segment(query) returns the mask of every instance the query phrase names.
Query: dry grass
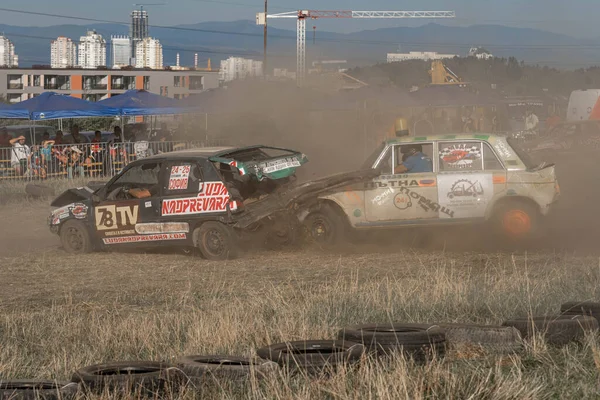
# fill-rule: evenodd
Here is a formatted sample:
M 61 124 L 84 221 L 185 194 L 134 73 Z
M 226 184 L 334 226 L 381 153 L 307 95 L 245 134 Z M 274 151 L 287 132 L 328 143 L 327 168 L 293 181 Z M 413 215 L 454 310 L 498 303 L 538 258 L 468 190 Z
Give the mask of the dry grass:
M 5 378 L 69 378 L 74 369 L 102 361 L 137 359 L 164 359 L 193 354 L 226 354 L 251 355 L 257 347 L 284 340 L 331 338 L 345 324 L 394 321 L 415 322 L 455 322 L 498 323 L 509 317 L 531 314 L 556 313 L 562 301 L 596 299 L 600 286 L 600 267 L 597 259 L 557 255 L 453 254 L 406 251 L 387 254 L 328 254 L 312 251 L 249 254 L 246 259 L 219 264 L 177 254 L 95 254 L 84 257 L 68 256 L 58 249 L 22 257 L 0 259 L 0 281 L 4 290 L 0 291 L 0 371 Z M 238 384 L 223 382 L 202 389 L 204 398 L 296 398 L 303 399 L 326 398 L 412 398 L 501 399 L 528 398 L 589 398 L 597 396 L 599 347 L 595 337 L 583 345 L 554 350 L 539 343 L 529 344 L 522 355 L 511 358 L 485 358 L 473 360 L 441 360 L 425 366 L 413 365 L 400 358 L 385 364 L 365 360 L 359 368 L 341 371 L 326 380 L 283 374 L 267 381 Z M 171 397 L 192 397 L 199 392 L 190 389 Z

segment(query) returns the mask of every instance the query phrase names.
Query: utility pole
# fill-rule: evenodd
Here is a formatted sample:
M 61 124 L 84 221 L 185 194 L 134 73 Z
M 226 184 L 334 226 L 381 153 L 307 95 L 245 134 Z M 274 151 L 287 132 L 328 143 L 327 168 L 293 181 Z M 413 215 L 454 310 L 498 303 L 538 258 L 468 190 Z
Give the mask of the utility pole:
M 263 65 L 263 79 L 266 80 L 267 78 L 267 26 L 266 15 L 268 15 L 268 0 L 265 0 L 264 5 L 265 22 L 264 23 L 264 44 Z

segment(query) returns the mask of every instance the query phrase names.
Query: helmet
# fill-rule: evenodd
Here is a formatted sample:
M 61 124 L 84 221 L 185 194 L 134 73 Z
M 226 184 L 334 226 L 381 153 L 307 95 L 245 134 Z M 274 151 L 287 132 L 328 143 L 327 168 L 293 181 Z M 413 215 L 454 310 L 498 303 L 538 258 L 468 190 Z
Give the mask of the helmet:
M 413 150 L 416 152 L 422 152 L 422 145 L 416 144 L 412 145 L 401 146 L 401 153 L 403 154 L 407 154 L 411 152 Z

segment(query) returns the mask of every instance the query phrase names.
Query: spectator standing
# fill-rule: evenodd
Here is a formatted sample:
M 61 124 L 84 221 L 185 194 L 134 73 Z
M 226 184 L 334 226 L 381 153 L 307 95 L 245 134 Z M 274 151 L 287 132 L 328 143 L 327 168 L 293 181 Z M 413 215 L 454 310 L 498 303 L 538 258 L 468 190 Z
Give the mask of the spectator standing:
M 91 141 L 90 150 L 87 158 L 86 159 L 86 164 L 89 170 L 92 170 L 92 163 L 96 163 L 100 168 L 100 173 L 104 174 L 105 170 L 104 165 L 104 149 L 102 143 L 102 136 L 101 131 L 96 130 L 94 136 L 94 137 Z
M 71 146 L 68 150 L 67 173 L 68 179 L 72 179 L 76 175 L 83 178 L 85 172 L 84 170 L 82 157 L 83 151 L 76 146 Z
M 108 144 L 109 149 L 110 153 L 111 163 L 111 169 L 113 174 L 117 172 L 117 169 L 115 168 L 116 164 L 120 164 L 121 168 L 125 167 L 127 164 L 127 150 L 124 143 L 122 131 L 119 126 L 115 126 L 112 134 L 109 139 Z
M 55 164 L 53 154 L 53 146 L 55 141 L 50 139 L 48 132 L 44 132 L 42 137 L 41 150 L 40 150 L 42 157 L 42 161 L 47 173 L 56 172 Z
M 25 137 L 21 135 L 19 137 L 9 140 L 12 147 L 11 154 L 11 165 L 15 170 L 16 174 L 19 176 L 24 175 L 27 170 L 27 166 L 31 158 L 31 150 L 28 145 L 25 144 Z

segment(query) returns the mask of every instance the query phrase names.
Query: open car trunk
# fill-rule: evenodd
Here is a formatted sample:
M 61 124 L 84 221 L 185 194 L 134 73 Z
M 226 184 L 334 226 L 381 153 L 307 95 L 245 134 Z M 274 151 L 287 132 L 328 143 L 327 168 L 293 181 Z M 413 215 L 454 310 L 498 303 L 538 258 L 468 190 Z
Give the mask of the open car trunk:
M 215 163 L 225 182 L 232 188 L 235 195 L 245 202 L 251 199 L 258 199 L 275 191 L 283 185 L 288 184 L 294 176 L 297 168 L 309 161 L 304 154 L 288 149 L 264 146 L 253 146 L 227 151 L 208 158 L 211 162 Z

